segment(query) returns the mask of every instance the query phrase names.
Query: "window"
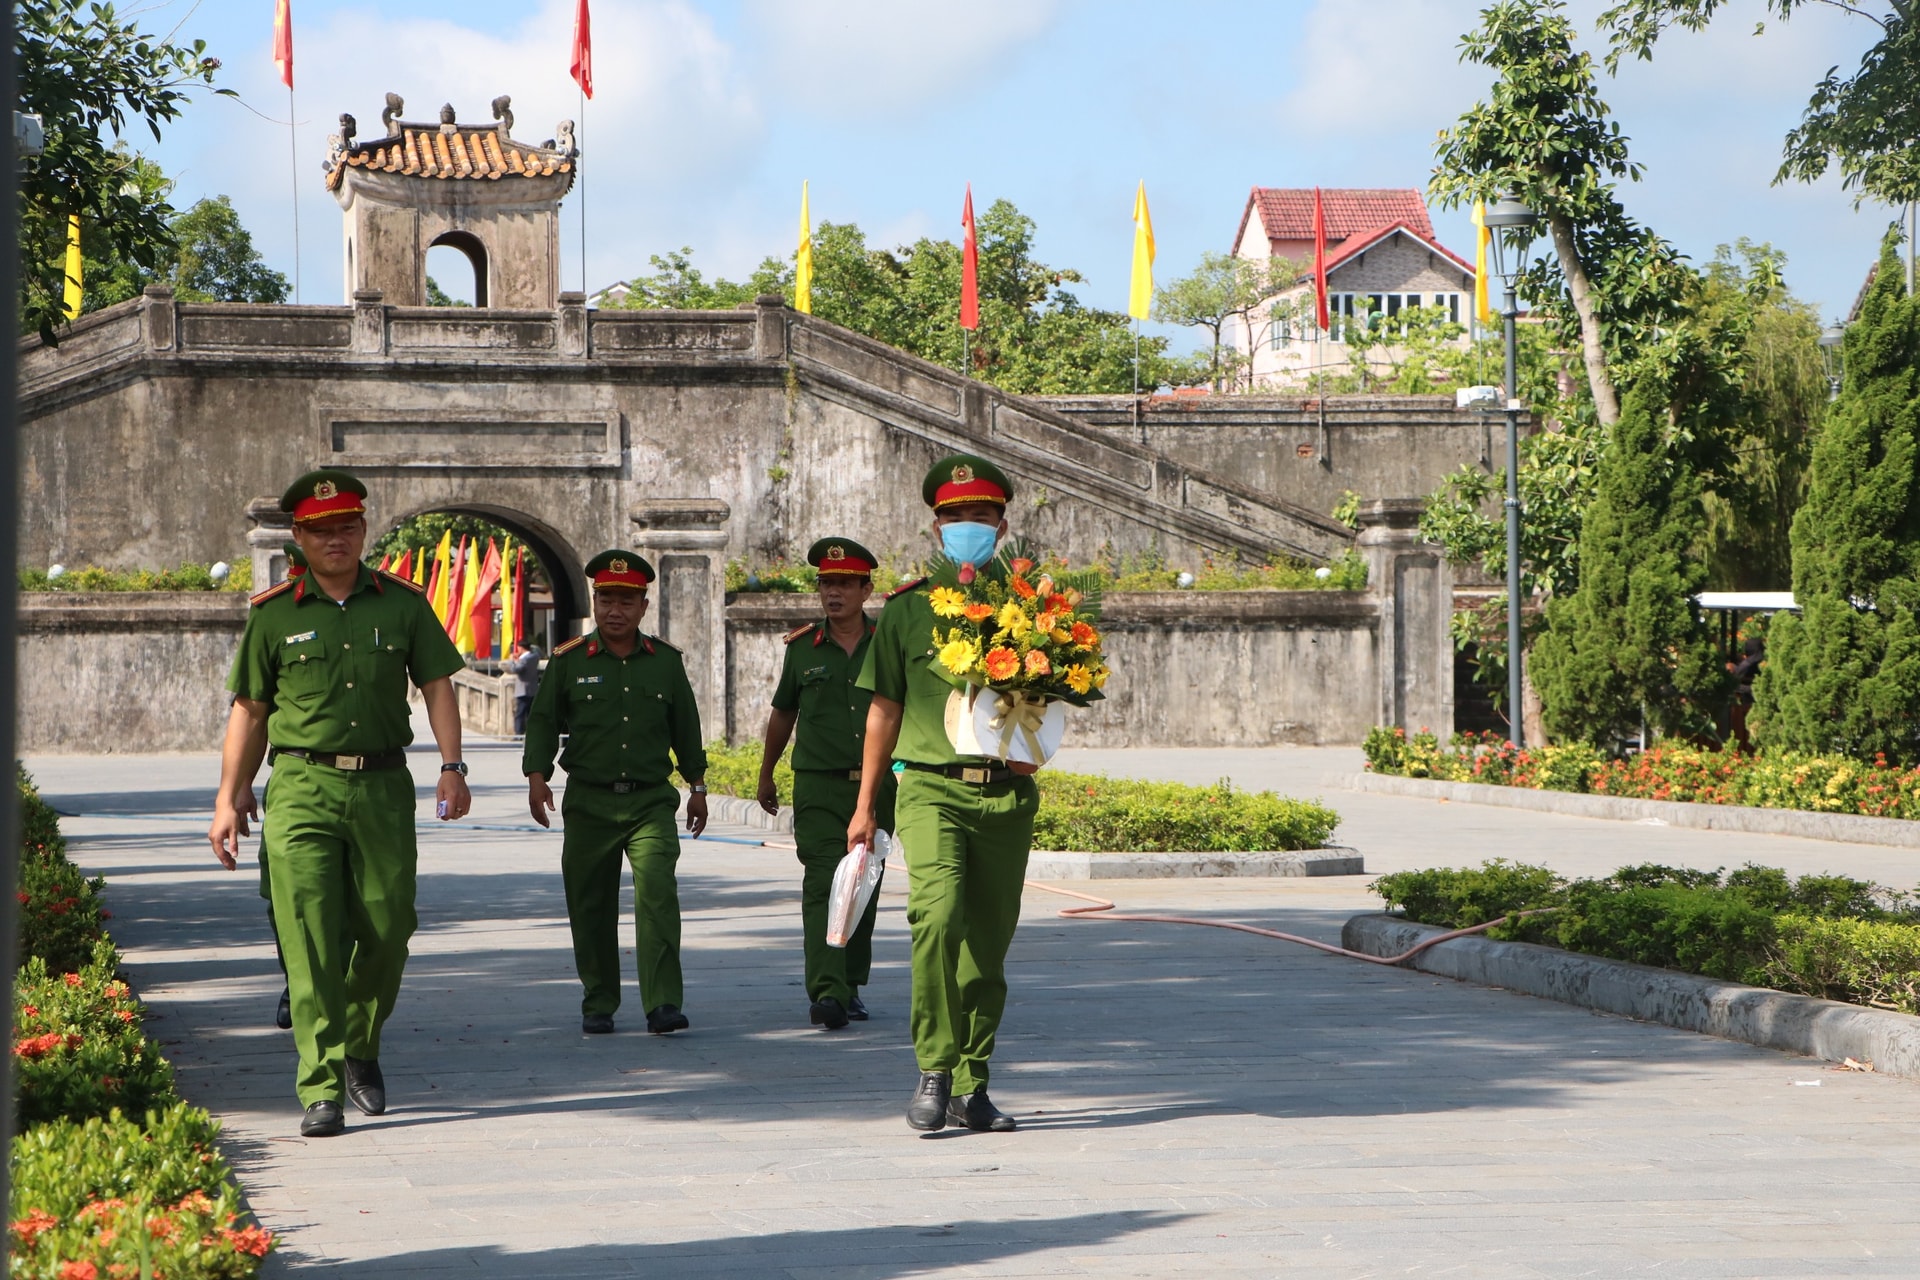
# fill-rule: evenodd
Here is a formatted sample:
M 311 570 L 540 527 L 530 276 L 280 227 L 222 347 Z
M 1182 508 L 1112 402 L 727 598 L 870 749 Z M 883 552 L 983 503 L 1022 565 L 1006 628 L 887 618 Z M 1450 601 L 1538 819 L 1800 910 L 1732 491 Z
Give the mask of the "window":
M 1344 293 L 1330 296 L 1330 310 L 1333 314 L 1332 337 L 1341 341 L 1345 325 L 1356 323 L 1369 327 L 1376 323 L 1394 325 L 1403 310 L 1421 307 L 1437 312 L 1450 323 L 1461 323 L 1462 306 L 1460 293 L 1383 292 L 1363 294 Z

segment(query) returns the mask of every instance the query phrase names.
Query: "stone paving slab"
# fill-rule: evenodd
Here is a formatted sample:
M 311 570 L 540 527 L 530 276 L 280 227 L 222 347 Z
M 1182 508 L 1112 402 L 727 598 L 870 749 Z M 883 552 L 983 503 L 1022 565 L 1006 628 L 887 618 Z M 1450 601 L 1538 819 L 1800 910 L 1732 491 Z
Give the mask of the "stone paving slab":
M 1024 1122 L 1017 1135 L 912 1134 L 900 1117 L 913 1082 L 901 885 L 883 886 L 871 1023 L 831 1035 L 808 1029 L 799 971 L 796 861 L 741 827 L 682 845 L 690 1033 L 661 1039 L 639 1033 L 631 998 L 614 1037 L 580 1037 L 554 835 L 530 827 L 512 749 L 478 746 L 474 827 L 428 825 L 422 836 L 421 932 L 384 1052 L 393 1110 L 329 1141 L 298 1139 L 289 1038 L 269 1025 L 278 979 L 253 876 L 217 869 L 202 838 L 217 765 L 210 757 L 30 761 L 89 870 L 107 875 L 116 935 L 188 1097 L 224 1117 L 229 1151 L 263 1220 L 286 1241 L 269 1275 L 323 1268 L 345 1277 L 777 1276 L 1909 1276 L 1920 1272 L 1920 1086 L 1402 970 L 1381 969 L 1224 931 L 1055 918 L 1065 900 L 1030 890 L 1012 957 L 1013 991 L 997 1057 L 994 1097 Z M 1094 882 L 1124 908 L 1212 916 L 1335 940 L 1346 917 L 1374 906 L 1361 876 L 1304 879 Z M 1370 837 L 1369 864 L 1407 865 L 1423 850 Z

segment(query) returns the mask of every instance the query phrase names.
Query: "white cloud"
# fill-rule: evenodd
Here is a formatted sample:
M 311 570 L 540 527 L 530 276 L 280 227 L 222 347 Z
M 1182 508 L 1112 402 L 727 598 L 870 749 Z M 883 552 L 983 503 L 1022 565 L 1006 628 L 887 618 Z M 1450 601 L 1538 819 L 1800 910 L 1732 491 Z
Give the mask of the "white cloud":
M 1473 9 L 1445 0 L 1369 0 L 1362 6 L 1347 0 L 1321 0 L 1301 23 L 1301 38 L 1291 53 L 1299 77 L 1282 102 L 1282 120 L 1288 128 L 1331 133 L 1346 137 L 1398 136 L 1405 133 L 1407 121 L 1457 115 L 1492 78 L 1484 69 L 1459 63 L 1459 38 L 1475 19 Z
M 915 0 L 748 0 L 745 15 L 765 70 L 784 98 L 830 113 L 849 116 L 911 108 L 984 88 L 995 79 L 995 64 L 1048 31 L 1065 7 L 1065 0 L 972 0 L 971 4 Z

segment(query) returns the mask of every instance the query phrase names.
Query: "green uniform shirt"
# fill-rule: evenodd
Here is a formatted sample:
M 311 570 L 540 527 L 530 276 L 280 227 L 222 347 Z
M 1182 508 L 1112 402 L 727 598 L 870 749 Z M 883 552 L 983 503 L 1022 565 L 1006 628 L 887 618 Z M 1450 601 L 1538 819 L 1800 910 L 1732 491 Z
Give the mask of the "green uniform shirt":
M 798 712 L 792 768 L 803 771 L 850 771 L 862 767 L 866 718 L 872 693 L 856 684 L 874 636 L 874 625 L 863 620 L 863 636 L 850 655 L 831 635 L 824 620 L 788 641 L 782 673 L 771 702 L 777 710 Z
M 363 566 L 349 598 L 337 603 L 306 575 L 254 598 L 227 686 L 236 696 L 269 704 L 268 739 L 276 747 L 346 754 L 379 754 L 402 749 L 413 741 L 406 683 L 425 684 L 465 668 L 464 662 L 422 593 L 398 579 L 377 574 Z
M 554 650 L 527 719 L 522 772 L 551 778 L 561 735 L 567 735 L 567 747 L 559 757 L 571 780 L 600 785 L 623 781 L 657 784 L 669 780 L 675 761 L 684 780 L 703 779 L 707 766 L 697 705 L 679 651 L 658 638 L 640 635 L 631 655 L 622 659 L 604 647 L 595 634 Z
M 904 705 L 903 720 L 894 758 L 901 761 L 935 765 L 979 762 L 985 757 L 957 755 L 944 727 L 948 695 L 962 684 L 951 679 L 937 663 L 934 633 L 939 621 L 931 608 L 929 586 L 923 582 L 888 598 L 870 642 L 857 686 Z

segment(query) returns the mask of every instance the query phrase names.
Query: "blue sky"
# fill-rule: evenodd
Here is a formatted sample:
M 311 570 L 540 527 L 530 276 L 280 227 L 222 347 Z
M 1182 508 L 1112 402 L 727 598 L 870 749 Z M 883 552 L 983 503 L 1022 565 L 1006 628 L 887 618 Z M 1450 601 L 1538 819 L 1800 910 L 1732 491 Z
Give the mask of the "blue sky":
M 1461 0 L 1270 0 L 1266 4 L 1097 0 L 593 0 L 596 94 L 582 125 L 590 287 L 644 271 L 648 255 L 688 245 L 708 274 L 744 275 L 764 254 L 792 251 L 801 179 L 809 179 L 814 219 L 858 222 L 879 245 L 935 234 L 955 238 L 964 183 L 981 205 L 1006 196 L 1037 221 L 1039 257 L 1085 274 L 1084 301 L 1124 309 L 1135 183 L 1147 182 L 1163 281 L 1191 269 L 1202 251 L 1227 249 L 1250 186 L 1425 186 L 1435 133 L 1487 91 L 1487 72 L 1458 62 L 1458 40 L 1478 8 Z M 1879 206 L 1856 209 L 1837 182 L 1770 188 L 1782 136 L 1829 65 L 1854 66 L 1873 26 L 1821 8 L 1753 36 L 1760 0 L 1744 0 L 1707 34 L 1669 36 L 1652 63 L 1631 66 L 1603 90 L 1647 175 L 1623 193 L 1629 209 L 1699 260 L 1743 234 L 1785 250 L 1789 284 L 1830 318 L 1848 307 L 1892 212 Z M 386 90 L 403 94 L 409 119 L 431 119 L 450 100 L 464 120 L 485 120 L 494 95 L 512 94 L 519 136 L 541 138 L 580 112 L 567 65 L 574 0 L 421 0 L 401 6 L 295 0 L 301 292 L 305 302 L 342 301 L 339 211 L 320 181 L 326 137 L 344 110 L 374 133 Z M 176 203 L 227 193 L 271 264 L 293 273 L 286 95 L 271 63 L 272 0 L 170 0 L 141 12 L 150 29 L 206 39 L 241 102 L 207 96 L 150 151 L 179 181 Z M 564 284 L 577 288 L 581 270 L 577 195 L 563 218 Z M 1467 254 L 1473 242 L 1464 215 L 1434 211 L 1442 241 Z M 1577 0 L 1575 14 L 1589 21 L 1601 4 Z

